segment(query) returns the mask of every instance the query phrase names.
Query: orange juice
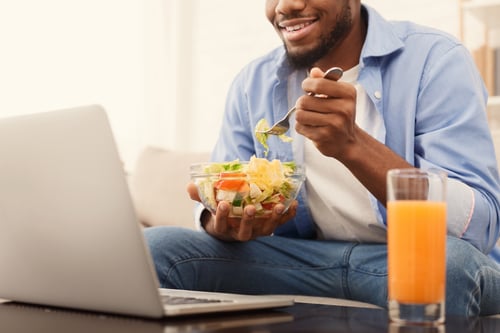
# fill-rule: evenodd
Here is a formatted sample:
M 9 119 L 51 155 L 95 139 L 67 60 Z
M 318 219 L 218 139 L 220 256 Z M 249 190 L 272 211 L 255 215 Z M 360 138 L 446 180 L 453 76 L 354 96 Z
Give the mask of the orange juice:
M 420 304 L 431 303 L 439 303 L 445 299 L 445 273 L 446 269 L 445 260 L 446 224 L 446 203 L 420 200 L 397 200 L 387 202 L 388 244 L 388 283 L 389 299 L 404 303 Z

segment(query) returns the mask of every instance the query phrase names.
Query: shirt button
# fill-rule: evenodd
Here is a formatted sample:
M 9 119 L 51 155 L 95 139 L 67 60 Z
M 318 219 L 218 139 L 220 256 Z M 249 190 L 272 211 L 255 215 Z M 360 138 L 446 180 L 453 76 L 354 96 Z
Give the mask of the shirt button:
M 374 93 L 374 97 L 377 99 L 381 99 L 382 95 L 383 94 L 379 91 L 375 91 Z

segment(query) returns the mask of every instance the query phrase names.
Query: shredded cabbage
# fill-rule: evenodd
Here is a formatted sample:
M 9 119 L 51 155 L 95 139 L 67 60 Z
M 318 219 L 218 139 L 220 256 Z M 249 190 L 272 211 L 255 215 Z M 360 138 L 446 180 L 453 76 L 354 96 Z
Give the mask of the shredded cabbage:
M 262 144 L 265 150 L 264 151 L 264 155 L 266 158 L 269 152 L 269 146 L 267 142 L 269 138 L 269 134 L 263 133 L 263 132 L 267 131 L 270 127 L 266 119 L 264 118 L 263 118 L 257 122 L 255 129 L 255 136 L 258 142 Z M 293 139 L 285 134 L 283 134 L 278 136 L 278 138 L 284 142 L 291 142 Z

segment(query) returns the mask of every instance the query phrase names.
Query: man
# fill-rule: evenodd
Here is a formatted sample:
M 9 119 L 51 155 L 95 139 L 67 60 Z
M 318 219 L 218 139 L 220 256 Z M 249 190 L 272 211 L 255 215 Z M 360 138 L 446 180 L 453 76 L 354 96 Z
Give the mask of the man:
M 147 229 L 146 234 L 162 287 L 247 293 L 300 294 L 346 298 L 387 306 L 386 187 L 386 173 L 391 168 L 436 167 L 448 172 L 447 314 L 470 316 L 500 313 L 500 269 L 489 256 L 498 240 L 500 197 L 498 171 L 485 114 L 486 93 L 481 79 L 466 49 L 456 40 L 440 32 L 408 23 L 389 23 L 370 8 L 361 5 L 359 0 L 266 0 L 266 15 L 283 41 L 283 46 L 249 64 L 237 76 L 229 92 L 220 136 L 212 155 L 213 161 L 247 160 L 253 155 L 264 157 L 264 148 L 254 138 L 255 124 L 264 117 L 270 124 L 281 118 L 291 106 L 296 105 L 295 121 L 289 133 L 293 138 L 292 145 L 270 137 L 270 156 L 305 164 L 307 180 L 297 203 L 286 211 L 278 204 L 269 220 L 254 219 L 255 207 L 247 206 L 239 223 L 228 223 L 228 202 L 221 202 L 214 216 L 204 209 L 199 215 L 204 232 L 165 228 Z M 338 82 L 323 79 L 323 72 L 334 66 L 344 68 L 344 77 Z M 199 200 L 193 185 L 187 187 L 192 199 Z M 313 94 L 323 94 L 329 98 L 318 98 Z

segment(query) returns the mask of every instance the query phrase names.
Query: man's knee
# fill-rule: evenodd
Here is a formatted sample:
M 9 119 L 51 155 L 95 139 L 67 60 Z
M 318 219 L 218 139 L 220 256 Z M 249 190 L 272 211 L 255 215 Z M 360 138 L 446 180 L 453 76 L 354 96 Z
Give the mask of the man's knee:
M 144 229 L 144 236 L 152 258 L 154 265 L 161 287 L 166 288 L 177 288 L 179 286 L 170 281 L 168 272 L 175 263 L 183 254 L 187 253 L 188 242 L 198 231 L 183 228 L 168 226 L 159 226 Z
M 454 237 L 448 237 L 447 240 L 446 259 L 448 282 L 455 282 L 458 284 L 465 284 L 467 279 L 472 279 L 480 266 L 480 258 L 482 254 L 468 242 Z
M 447 239 L 447 247 L 446 251 L 447 255 L 447 260 L 451 263 L 456 263 L 461 264 L 467 262 L 472 255 L 478 250 L 469 243 L 461 239 L 454 237 L 449 236 Z
M 469 243 L 463 240 L 452 237 L 448 237 L 447 242 L 447 259 L 446 263 L 447 267 L 447 283 L 446 287 L 447 293 L 447 306 L 449 313 L 459 315 L 472 316 L 479 315 L 480 311 L 481 296 L 481 269 L 485 257 L 482 253 Z
M 151 227 L 144 229 L 143 233 L 148 247 L 154 262 L 163 261 L 177 249 L 184 240 L 189 239 L 189 235 L 193 233 L 193 230 L 169 226 L 159 226 L 155 227 Z

